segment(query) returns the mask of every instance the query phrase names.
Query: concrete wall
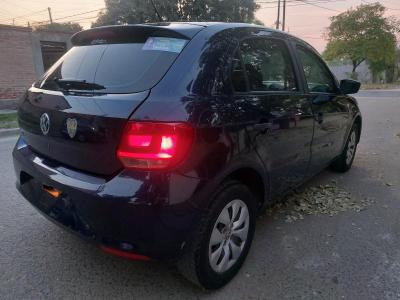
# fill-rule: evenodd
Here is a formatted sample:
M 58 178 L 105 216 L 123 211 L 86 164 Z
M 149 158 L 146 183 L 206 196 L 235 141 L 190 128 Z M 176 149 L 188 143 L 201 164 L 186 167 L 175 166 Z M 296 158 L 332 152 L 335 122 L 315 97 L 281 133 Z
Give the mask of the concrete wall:
M 27 88 L 44 73 L 40 41 L 44 41 L 63 42 L 67 43 L 67 48 L 71 48 L 70 38 L 73 33 L 46 31 L 34 31 L 30 28 L 4 25 L 0 25 L 0 109 L 5 106 L 9 106 L 6 100 L 18 99 Z
M 32 31 L 32 48 L 34 59 L 34 66 L 37 77 L 40 77 L 44 73 L 42 56 L 40 44 L 41 41 L 64 42 L 67 44 L 67 49 L 71 48 L 70 38 L 72 34 L 63 32 L 43 31 Z
M 27 28 L 0 25 L 0 99 L 13 99 L 18 98 L 27 86 L 35 80 L 36 76 L 34 65 L 34 58 L 32 48 L 32 44 L 31 29 Z

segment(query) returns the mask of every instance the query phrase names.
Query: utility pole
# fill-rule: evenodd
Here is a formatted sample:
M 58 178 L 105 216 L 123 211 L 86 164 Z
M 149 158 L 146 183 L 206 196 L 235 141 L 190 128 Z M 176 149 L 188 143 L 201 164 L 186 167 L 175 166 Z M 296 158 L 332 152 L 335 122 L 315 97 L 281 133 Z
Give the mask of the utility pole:
M 51 9 L 52 8 L 48 7 L 48 11 L 50 23 L 53 23 L 52 14 L 51 13 Z
M 280 2 L 282 0 L 278 0 L 278 7 L 277 18 L 276 25 L 276 29 L 279 29 L 280 19 L 280 5 L 281 7 Z
M 285 27 L 286 11 L 286 0 L 283 0 L 283 10 L 282 25 L 282 31 L 285 31 Z

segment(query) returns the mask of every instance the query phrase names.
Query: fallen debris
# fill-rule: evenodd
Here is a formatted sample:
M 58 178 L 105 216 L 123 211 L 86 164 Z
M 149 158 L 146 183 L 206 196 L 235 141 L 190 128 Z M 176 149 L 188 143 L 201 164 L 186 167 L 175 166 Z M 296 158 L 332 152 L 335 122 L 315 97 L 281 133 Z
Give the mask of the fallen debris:
M 359 212 L 369 205 L 373 203 L 372 199 L 366 198 L 359 202 L 354 200 L 350 193 L 338 187 L 336 181 L 332 181 L 331 183 L 321 185 L 314 187 L 308 187 L 301 191 L 296 191 L 287 196 L 283 201 L 276 204 L 267 211 L 267 215 L 280 214 L 285 214 L 285 222 L 292 222 L 304 219 L 305 215 L 320 215 L 322 214 L 332 216 L 344 211 L 353 210 Z

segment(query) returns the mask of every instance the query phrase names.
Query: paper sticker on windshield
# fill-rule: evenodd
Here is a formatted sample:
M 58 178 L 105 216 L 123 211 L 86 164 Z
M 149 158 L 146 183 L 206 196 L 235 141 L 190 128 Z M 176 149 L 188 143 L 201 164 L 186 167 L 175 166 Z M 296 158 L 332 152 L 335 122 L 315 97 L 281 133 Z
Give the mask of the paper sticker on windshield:
M 142 49 L 145 50 L 154 50 L 171 52 L 180 53 L 187 42 L 187 40 L 183 39 L 170 38 L 162 37 L 149 37 L 146 41 Z

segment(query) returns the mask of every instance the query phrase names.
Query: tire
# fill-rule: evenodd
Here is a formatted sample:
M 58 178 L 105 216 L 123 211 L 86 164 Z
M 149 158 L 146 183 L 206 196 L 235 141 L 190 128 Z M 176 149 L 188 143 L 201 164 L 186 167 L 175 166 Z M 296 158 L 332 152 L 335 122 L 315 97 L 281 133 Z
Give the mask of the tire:
M 331 169 L 337 172 L 347 172 L 351 167 L 353 163 L 356 152 L 360 134 L 359 132 L 359 128 L 358 124 L 354 124 L 351 130 L 342 153 L 341 154 L 331 165 Z
M 197 230 L 191 241 L 188 242 L 188 246 L 183 256 L 178 262 L 178 268 L 182 275 L 195 284 L 206 289 L 217 289 L 228 283 L 237 273 L 240 269 L 249 251 L 254 234 L 257 212 L 257 202 L 254 196 L 246 186 L 236 181 L 229 181 L 221 186 L 216 193 L 211 205 L 204 213 Z M 236 217 L 232 218 L 233 211 L 236 211 Z M 246 207 L 248 214 L 248 218 L 246 218 Z M 245 233 L 247 227 L 247 237 Z M 243 238 L 238 238 L 240 234 Z M 213 236 L 213 242 L 210 241 Z

